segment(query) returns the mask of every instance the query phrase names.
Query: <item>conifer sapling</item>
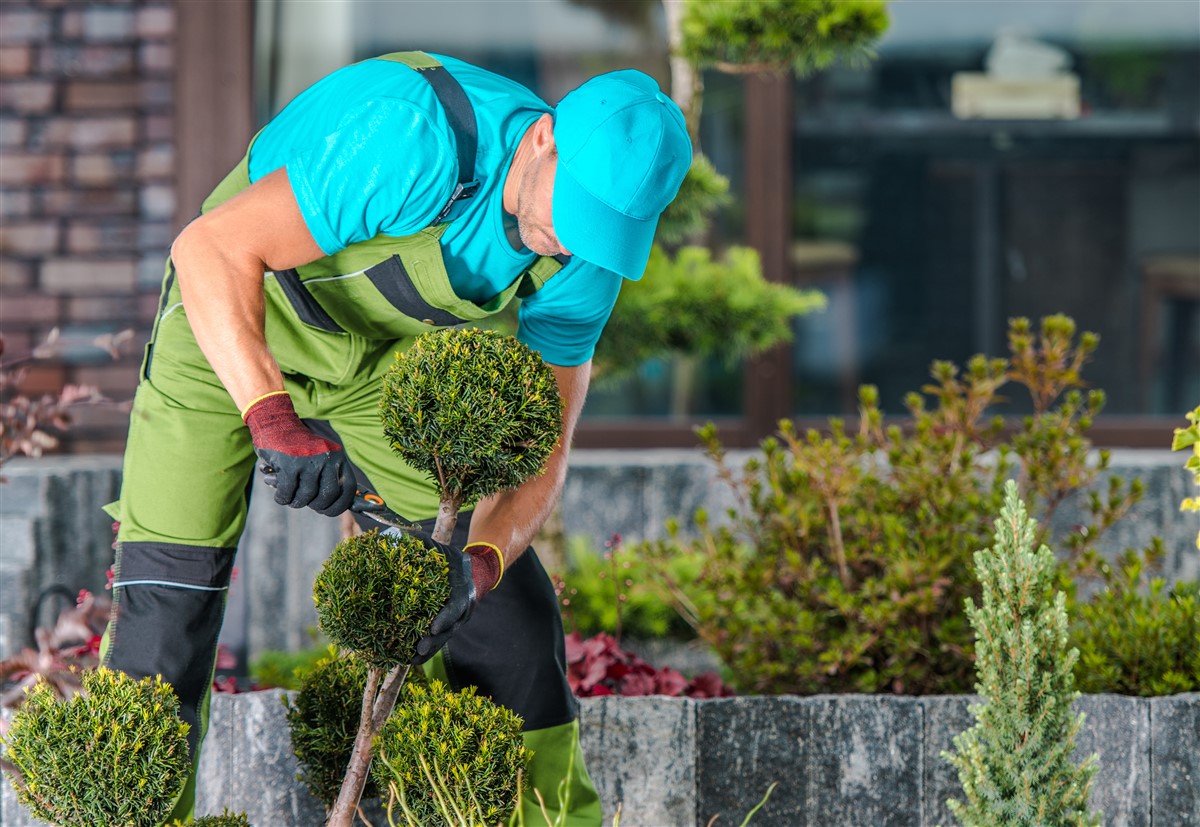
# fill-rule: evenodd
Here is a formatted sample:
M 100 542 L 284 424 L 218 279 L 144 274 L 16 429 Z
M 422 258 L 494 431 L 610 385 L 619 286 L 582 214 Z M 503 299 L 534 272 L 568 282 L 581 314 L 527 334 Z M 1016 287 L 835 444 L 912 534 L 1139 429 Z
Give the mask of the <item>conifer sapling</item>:
M 965 827 L 1034 827 L 1089 827 L 1100 824 L 1099 817 L 1088 813 L 1089 786 L 1098 766 L 1094 755 L 1077 766 L 1071 758 L 1083 715 L 1072 715 L 1071 706 L 1078 696 L 1072 673 L 1079 652 L 1069 648 L 1065 594 L 1054 589 L 1055 559 L 1045 544 L 1034 551 L 1035 522 L 1028 517 L 1015 482 L 1009 480 L 1000 518 L 995 522 L 995 545 L 975 553 L 976 572 L 982 587 L 982 606 L 967 598 L 966 612 L 976 635 L 977 690 L 986 702 L 971 707 L 978 723 L 954 739 L 956 752 L 943 754 L 958 770 L 966 801 L 948 800 L 949 808 Z

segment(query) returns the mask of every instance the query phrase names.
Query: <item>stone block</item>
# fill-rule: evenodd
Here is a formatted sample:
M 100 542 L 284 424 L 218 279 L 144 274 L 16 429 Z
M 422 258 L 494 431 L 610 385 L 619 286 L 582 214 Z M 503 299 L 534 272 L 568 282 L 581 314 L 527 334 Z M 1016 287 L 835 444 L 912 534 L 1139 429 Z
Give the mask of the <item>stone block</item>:
M 252 824 L 285 827 L 319 825 L 324 822 L 325 809 L 297 779 L 299 765 L 292 751 L 281 691 L 275 690 L 235 695 L 215 695 L 212 700 L 209 732 L 201 756 L 201 765 L 197 788 L 197 814 L 220 814 L 224 808 L 245 813 Z
M 645 498 L 646 470 L 641 464 L 629 464 L 616 461 L 606 462 L 594 456 L 587 461 L 572 462 L 560 501 L 564 533 L 569 537 L 580 535 L 592 538 L 598 550 L 616 533 L 627 539 L 639 539 L 645 535 L 646 525 Z
M 203 749 L 197 779 L 196 815 L 218 815 L 226 808 L 233 812 L 244 812 L 250 823 L 259 827 L 316 827 L 325 823 L 325 808 L 298 778 L 300 766 L 292 750 L 283 699 L 286 694 L 276 689 L 235 695 L 219 694 L 213 696 L 210 711 L 210 726 Z M 363 801 L 363 810 L 374 825 L 388 824 L 380 801 Z
M 975 719 L 969 710 L 970 705 L 980 701 L 979 696 L 926 696 L 918 699 L 923 711 L 923 808 L 921 824 L 927 826 L 954 824 L 955 820 L 946 802 L 950 799 L 963 800 L 963 792 L 957 770 L 941 753 L 954 751 L 954 737 L 974 725 Z
M 1200 716 L 1200 693 L 1187 693 L 1173 696 L 1150 699 L 1151 781 L 1152 823 L 1156 827 L 1170 825 L 1200 825 Z
M 823 696 L 810 698 L 778 697 L 702 701 L 697 708 L 697 740 L 698 824 L 719 814 L 724 822 L 738 823 L 760 801 L 773 781 L 779 784 L 763 808 L 754 816 L 754 827 L 826 827 L 830 825 L 869 824 L 875 827 L 907 827 L 920 823 L 922 719 L 921 705 L 912 698 L 849 696 Z
M 1084 724 L 1076 739 L 1075 759 L 1078 763 L 1094 753 L 1099 758 L 1099 769 L 1092 782 L 1089 802 L 1091 810 L 1103 812 L 1103 823 L 1131 827 L 1151 827 L 1150 778 L 1150 718 L 1148 702 L 1142 698 L 1114 695 L 1090 695 L 1081 697 L 1074 707 L 1075 712 L 1085 714 Z
M 590 774 L 603 803 L 605 824 L 612 824 L 618 803 L 621 807 L 621 823 L 635 825 L 690 825 L 696 823 L 697 764 L 695 724 L 697 702 L 689 699 L 660 697 L 630 698 L 607 697 L 581 700 L 581 744 Z

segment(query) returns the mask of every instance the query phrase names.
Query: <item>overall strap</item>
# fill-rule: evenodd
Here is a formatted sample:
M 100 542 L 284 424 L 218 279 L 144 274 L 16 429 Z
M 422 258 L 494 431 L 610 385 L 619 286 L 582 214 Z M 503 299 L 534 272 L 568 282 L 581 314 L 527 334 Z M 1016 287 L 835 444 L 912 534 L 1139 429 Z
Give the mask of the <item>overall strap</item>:
M 478 130 L 474 110 L 463 88 L 448 70 L 437 60 L 424 52 L 412 51 L 383 55 L 379 59 L 403 63 L 418 72 L 430 85 L 444 111 L 456 139 L 458 167 L 458 182 L 449 200 L 431 224 L 436 225 L 445 219 L 453 205 L 458 201 L 472 196 L 480 185 L 474 175 L 478 141 Z

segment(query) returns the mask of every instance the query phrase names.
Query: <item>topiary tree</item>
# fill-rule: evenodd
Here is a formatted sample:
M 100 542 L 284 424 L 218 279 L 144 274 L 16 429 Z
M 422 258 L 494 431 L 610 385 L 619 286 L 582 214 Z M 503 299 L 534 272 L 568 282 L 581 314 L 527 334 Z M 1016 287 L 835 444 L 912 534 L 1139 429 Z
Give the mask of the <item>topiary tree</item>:
M 1072 671 L 1079 652 L 1069 647 L 1065 593 L 1053 589 L 1057 567 L 1052 552 L 1044 544 L 1034 552 L 1037 523 L 1028 518 L 1015 481 L 1005 485 L 1005 502 L 995 526 L 995 545 L 975 553 L 976 572 L 982 587 L 982 605 L 967 599 L 966 612 L 976 635 L 977 689 L 986 703 L 971 707 L 978 723 L 954 739 L 956 752 L 943 754 L 958 770 L 967 801 L 948 800 L 949 807 L 965 827 L 1036 824 L 1045 827 L 1100 825 L 1100 818 L 1087 812 L 1088 791 L 1098 763 L 1093 755 L 1077 766 L 1072 761 L 1075 739 L 1084 717 L 1072 714 L 1071 705 L 1078 697 Z
M 520 484 L 540 472 L 561 437 L 562 404 L 553 372 L 535 352 L 511 337 L 490 330 L 454 329 L 419 336 L 398 358 L 383 380 L 380 407 L 384 433 L 397 453 L 412 466 L 427 473 L 438 488 L 440 504 L 432 539 L 449 544 L 460 507 Z M 333 643 L 360 656 L 368 665 L 359 723 L 345 776 L 327 822 L 334 827 L 350 827 L 368 777 L 373 739 L 390 715 L 420 640 L 450 594 L 444 555 L 409 533 L 374 531 L 342 541 L 326 561 L 313 588 L 320 627 Z
M 388 789 L 405 816 L 405 824 L 433 824 L 453 821 L 450 812 L 460 823 L 490 825 L 501 823 L 515 810 L 521 791 L 523 774 L 531 755 L 521 736 L 522 719 L 516 714 L 476 694 L 473 687 L 454 693 L 436 679 L 427 686 L 406 685 L 403 698 L 377 738 L 377 757 L 372 773 L 380 789 Z
M 168 816 L 185 783 L 190 766 L 186 737 L 189 727 L 178 716 L 178 701 L 172 688 L 160 678 L 137 680 L 113 669 L 102 668 L 82 673 L 80 694 L 63 701 L 49 684 L 42 682 L 29 689 L 25 703 L 16 711 L 5 739 L 6 758 L 16 770 L 16 797 L 35 818 L 63 827 L 92 827 L 109 824 L 124 827 L 156 827 Z

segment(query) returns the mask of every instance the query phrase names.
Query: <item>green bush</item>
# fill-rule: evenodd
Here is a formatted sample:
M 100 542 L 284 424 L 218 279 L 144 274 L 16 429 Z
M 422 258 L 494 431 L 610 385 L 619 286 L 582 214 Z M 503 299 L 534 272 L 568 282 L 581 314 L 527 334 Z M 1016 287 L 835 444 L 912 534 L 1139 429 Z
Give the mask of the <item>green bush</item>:
M 369 664 L 385 670 L 412 661 L 418 640 L 428 632 L 433 619 L 450 597 L 446 558 L 439 550 L 427 548 L 418 538 L 407 534 L 386 534 L 373 530 L 339 542 L 322 567 L 314 583 L 314 595 L 320 628 L 336 645 L 356 653 Z
M 863 387 L 859 430 L 849 434 L 840 420 L 831 420 L 829 432 L 798 433 L 789 421 L 739 473 L 728 466 L 714 427 L 703 428 L 701 438 L 739 501 L 720 525 L 697 513 L 699 539 L 683 541 L 675 530 L 667 540 L 639 546 L 678 610 L 729 666 L 736 688 L 744 693 L 890 692 L 912 694 L 971 691 L 973 639 L 961 607 L 973 592 L 972 553 L 989 543 L 992 516 L 1000 511 L 1005 480 L 1019 478 L 1040 519 L 1046 520 L 1069 494 L 1091 486 L 1109 463 L 1105 452 L 1092 464 L 1086 431 L 1103 404 L 1102 392 L 1080 393 L 1080 369 L 1099 341 L 1089 333 L 1077 338 L 1072 320 L 1059 316 L 1045 318 L 1037 335 L 1024 318 L 1010 322 L 1010 360 L 974 357 L 963 371 L 946 361 L 933 364 L 933 383 L 906 398 L 910 422 L 885 426 L 875 389 Z M 1098 566 L 1095 542 L 1142 492 L 1138 482 L 1125 489 L 1114 476 L 1105 497 L 1092 494 L 1090 522 L 1065 536 L 1067 572 L 1078 575 Z M 1033 412 L 1010 430 L 988 412 L 1006 385 L 1024 387 L 1033 399 Z M 689 581 L 672 577 L 666 563 L 683 553 L 703 558 L 699 576 Z
M 383 430 L 397 454 L 414 467 L 424 471 L 437 483 L 443 499 L 457 508 L 502 490 L 514 488 L 542 471 L 546 460 L 557 445 L 561 429 L 562 403 L 553 372 L 538 354 L 516 340 L 493 330 L 452 329 L 419 336 L 385 375 L 381 400 Z
M 655 237 L 657 243 L 669 246 L 680 244 L 703 233 L 708 225 L 709 217 L 718 209 L 733 201 L 728 194 L 729 180 L 719 173 L 708 158 L 701 154 L 696 154 L 675 198 L 664 211 L 659 220 Z
M 608 379 L 636 369 L 648 358 L 673 354 L 699 356 L 718 355 L 731 362 L 791 339 L 793 317 L 825 307 L 825 297 L 817 291 L 803 291 L 763 279 L 758 253 L 750 247 L 731 247 L 721 260 L 714 260 L 710 250 L 691 246 L 680 249 L 673 257 L 658 246 L 653 247 L 643 279 L 623 285 L 612 315 L 595 352 L 599 375 Z
M 1169 590 L 1162 578 L 1145 579 L 1143 560 L 1130 556 L 1120 565 L 1120 575 L 1088 602 L 1073 608 L 1072 643 L 1081 653 L 1075 672 L 1077 684 L 1082 692 L 1151 696 L 1200 691 L 1200 588 L 1196 582 L 1179 584 Z
M 406 685 L 392 714 L 378 736 L 372 773 L 379 788 L 392 790 L 411 824 L 437 824 L 446 822 L 447 800 L 465 809 L 464 817 L 453 823 L 494 824 L 507 820 L 518 804 L 522 776 L 531 755 L 522 742 L 520 716 L 478 695 L 472 687 L 456 692 L 449 691 L 440 681 L 432 681 L 428 686 Z
M 839 57 L 868 56 L 871 44 L 883 34 L 889 23 L 886 3 L 880 0 L 692 0 L 687 3 L 682 25 L 683 55 L 696 66 L 714 66 L 729 71 L 776 71 L 791 68 L 800 76 L 825 67 Z
M 312 646 L 297 651 L 271 650 L 262 651 L 251 663 L 249 669 L 251 680 L 254 687 L 259 689 L 278 688 L 289 690 L 297 690 L 301 687 L 304 677 L 315 665 L 319 660 L 328 655 L 330 647 L 326 644 Z
M 329 647 L 326 654 L 307 672 L 293 701 L 285 701 L 292 746 L 301 767 L 300 778 L 316 798 L 329 808 L 337 798 L 354 744 L 361 713 L 361 701 L 367 682 L 367 664 L 357 656 L 338 654 L 336 647 Z M 368 799 L 377 796 L 378 792 L 369 781 L 362 795 Z
M 188 726 L 178 716 L 178 701 L 172 688 L 159 678 L 137 680 L 114 670 L 101 668 L 83 673 L 81 694 L 62 701 L 45 681 L 30 688 L 24 704 L 16 711 L 5 739 L 7 759 L 21 775 L 16 784 L 17 799 L 37 819 L 65 827 L 95 827 L 102 824 L 124 827 L 153 827 L 165 821 L 185 783 L 190 766 L 187 742 Z
M 683 640 L 695 638 L 695 633 L 665 601 L 652 580 L 647 563 L 636 554 L 615 543 L 603 553 L 595 549 L 590 538 L 576 537 L 567 546 L 565 570 L 553 574 L 565 627 L 568 632 L 577 632 L 584 637 L 606 633 L 643 640 L 668 637 Z M 681 555 L 668 563 L 671 575 L 676 580 L 691 580 L 699 573 L 701 562 L 697 555 Z
M 1071 711 L 1078 696 L 1072 673 L 1079 651 L 1069 648 L 1066 593 L 1054 589 L 1056 562 L 1048 546 L 1035 547 L 1036 523 L 1028 518 L 1014 481 L 1005 485 L 1005 503 L 995 524 L 995 545 L 975 553 L 975 569 L 982 588 L 982 603 L 967 600 L 966 613 L 976 634 L 978 687 L 985 703 L 971 707 L 978 723 L 954 739 L 955 753 L 942 753 L 958 770 L 966 801 L 950 800 L 948 806 L 965 827 L 990 827 L 994 825 L 1038 825 L 1044 827 L 1098 827 L 1100 820 L 1087 812 L 1089 788 L 1098 766 L 1095 755 L 1076 766 L 1071 755 L 1084 717 Z

